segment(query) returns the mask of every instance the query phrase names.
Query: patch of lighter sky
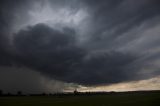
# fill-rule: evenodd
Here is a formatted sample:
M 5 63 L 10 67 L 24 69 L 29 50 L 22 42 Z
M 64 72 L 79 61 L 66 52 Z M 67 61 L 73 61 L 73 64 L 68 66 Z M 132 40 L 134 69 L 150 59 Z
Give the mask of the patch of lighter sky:
M 85 8 L 80 8 L 76 10 L 70 8 L 66 6 L 62 7 L 55 7 L 55 8 L 47 1 L 45 1 L 45 2 L 42 6 L 41 2 L 36 2 L 38 3 L 33 4 L 33 8 L 27 10 L 25 14 L 29 16 L 29 19 L 25 22 L 19 24 L 15 24 L 14 28 L 14 32 L 16 32 L 23 28 L 25 28 L 27 26 L 33 26 L 40 23 L 43 23 L 55 28 L 59 25 L 70 27 L 76 28 L 74 27 L 79 27 L 79 26 L 85 18 L 89 16 L 88 13 Z M 17 23 L 18 23 L 18 20 L 14 21 Z M 24 14 L 24 17 L 20 17 L 23 18 L 26 16 Z
M 87 12 L 83 9 L 82 8 L 77 10 L 76 12 L 72 12 L 74 11 L 67 7 L 63 7 L 55 8 L 54 10 L 54 8 L 49 5 L 51 4 L 46 3 L 43 7 L 41 6 L 36 6 L 33 10 L 29 11 L 29 14 L 31 18 L 30 17 L 30 22 L 27 24 L 31 25 L 35 25 L 39 23 L 43 23 L 55 28 L 58 26 L 56 25 L 61 25 L 61 24 L 66 26 L 73 27 L 78 27 L 78 26 L 83 20 L 87 15 Z
M 122 92 L 125 91 L 134 91 L 149 90 L 160 90 L 160 76 L 157 76 L 157 77 L 149 79 L 137 81 L 133 81 L 129 82 L 121 83 L 103 86 L 89 87 L 84 87 L 82 86 L 78 88 L 78 91 L 83 92 L 89 92 L 104 91 L 109 91 L 107 92 L 114 91 Z
M 10 37 L 10 43 L 12 46 L 14 35 L 16 34 L 13 34 L 19 32 L 19 30 L 27 28 L 29 26 L 33 26 L 37 24 L 45 24 L 52 28 L 56 29 L 57 30 L 62 31 L 64 27 L 66 27 L 73 28 L 76 32 L 76 34 L 78 38 L 77 44 L 87 39 L 85 38 L 87 37 L 83 36 L 87 32 L 88 24 L 88 17 L 90 16 L 86 8 L 85 7 L 76 9 L 72 9 L 68 6 L 60 7 L 62 6 L 55 6 L 55 7 L 50 3 L 47 0 L 42 3 L 39 1 L 38 0 L 35 4 L 34 2 L 31 9 L 26 10 L 26 15 L 23 14 L 17 15 L 22 18 L 23 21 L 23 18 L 27 17 L 27 20 L 21 22 L 19 18 L 15 19 L 14 24 L 10 32 L 11 32 Z

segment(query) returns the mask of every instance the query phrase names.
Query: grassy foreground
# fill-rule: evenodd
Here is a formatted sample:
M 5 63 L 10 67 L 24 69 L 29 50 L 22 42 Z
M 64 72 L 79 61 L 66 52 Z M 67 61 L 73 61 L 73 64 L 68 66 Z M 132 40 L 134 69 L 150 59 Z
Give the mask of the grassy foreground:
M 160 106 L 160 92 L 156 93 L 122 93 L 124 94 L 119 93 L 104 95 L 82 95 L 58 96 L 25 96 L 19 97 L 21 96 L 9 97 L 0 97 L 0 106 Z

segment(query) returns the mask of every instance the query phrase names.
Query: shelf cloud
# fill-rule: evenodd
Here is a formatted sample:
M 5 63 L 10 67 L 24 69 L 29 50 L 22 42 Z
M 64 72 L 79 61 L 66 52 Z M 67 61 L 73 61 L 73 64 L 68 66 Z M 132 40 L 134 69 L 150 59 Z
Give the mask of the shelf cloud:
M 10 69 L 14 68 L 13 73 L 17 69 L 21 68 L 27 71 L 28 69 L 33 70 L 29 73 L 39 73 L 43 76 L 52 80 L 67 83 L 71 83 L 86 86 L 97 86 L 105 84 L 114 84 L 134 81 L 145 80 L 156 77 L 160 75 L 159 69 L 160 57 L 159 53 L 160 51 L 159 45 L 160 35 L 159 37 L 160 29 L 160 9 L 158 0 L 143 0 L 139 1 L 129 0 L 85 0 L 48 0 L 44 1 L 40 0 L 17 0 L 2 0 L 0 3 L 0 70 L 2 74 L 6 75 L 3 70 L 5 66 Z M 21 73 L 25 73 L 23 70 Z M 23 79 L 25 83 L 25 79 Z

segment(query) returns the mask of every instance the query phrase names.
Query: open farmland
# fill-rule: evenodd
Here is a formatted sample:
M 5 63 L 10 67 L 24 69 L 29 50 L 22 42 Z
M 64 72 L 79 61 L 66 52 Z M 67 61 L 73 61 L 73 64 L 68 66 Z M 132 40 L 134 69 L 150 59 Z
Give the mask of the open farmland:
M 9 96 L 0 97 L 0 106 L 160 106 L 160 92 L 147 92 L 139 93 L 135 92 L 137 93 L 118 93 L 99 95 L 77 95 L 51 96 L 17 96 L 7 97 Z

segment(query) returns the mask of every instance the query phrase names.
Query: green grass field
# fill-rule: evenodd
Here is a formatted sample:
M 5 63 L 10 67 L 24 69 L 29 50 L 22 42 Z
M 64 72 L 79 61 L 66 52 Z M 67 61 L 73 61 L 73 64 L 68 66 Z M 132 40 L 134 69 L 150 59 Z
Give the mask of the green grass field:
M 133 94 L 123 93 L 125 94 L 120 94 L 102 95 L 96 95 L 84 96 L 86 95 L 68 96 L 31 96 L 13 97 L 0 97 L 0 106 L 160 106 L 160 93 L 137 93 Z

